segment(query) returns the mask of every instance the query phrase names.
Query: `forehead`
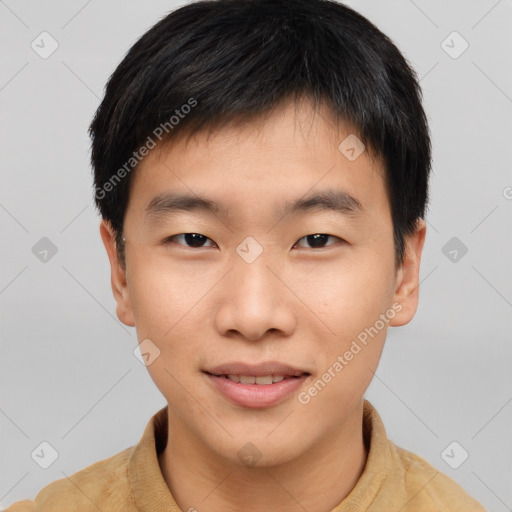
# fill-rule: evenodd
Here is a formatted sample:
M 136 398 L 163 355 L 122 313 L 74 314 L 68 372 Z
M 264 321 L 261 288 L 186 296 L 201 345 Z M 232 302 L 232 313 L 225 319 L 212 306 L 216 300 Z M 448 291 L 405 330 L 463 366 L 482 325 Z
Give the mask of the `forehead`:
M 254 216 L 263 209 L 278 217 L 286 211 L 300 213 L 325 211 L 329 209 L 350 215 L 357 215 L 388 208 L 383 166 L 379 159 L 375 159 L 363 145 L 350 125 L 335 121 L 327 108 L 314 110 L 306 104 L 299 106 L 290 103 L 252 122 L 224 127 L 217 131 L 197 133 L 191 136 L 177 137 L 151 151 L 139 165 L 133 178 L 129 201 L 148 217 L 155 219 L 179 211 L 193 211 L 197 213 L 231 214 L 236 211 Z

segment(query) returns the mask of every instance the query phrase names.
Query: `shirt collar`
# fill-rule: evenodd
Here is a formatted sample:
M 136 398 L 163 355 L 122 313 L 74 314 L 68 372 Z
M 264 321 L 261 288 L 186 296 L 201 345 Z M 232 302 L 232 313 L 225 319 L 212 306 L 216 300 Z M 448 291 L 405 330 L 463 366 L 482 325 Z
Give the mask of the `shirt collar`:
M 140 441 L 135 448 L 130 459 L 128 471 L 131 488 L 135 502 L 140 509 L 149 512 L 181 512 L 178 506 L 174 500 L 160 469 L 158 458 L 158 454 L 164 450 L 167 441 L 168 419 L 168 405 L 154 414 L 148 423 Z M 349 494 L 332 512 L 356 512 L 366 510 L 376 498 L 389 474 L 397 456 L 392 449 L 392 445 L 387 438 L 383 423 L 375 408 L 365 399 L 363 410 L 363 436 L 368 452 L 367 460 L 362 474 L 356 485 Z

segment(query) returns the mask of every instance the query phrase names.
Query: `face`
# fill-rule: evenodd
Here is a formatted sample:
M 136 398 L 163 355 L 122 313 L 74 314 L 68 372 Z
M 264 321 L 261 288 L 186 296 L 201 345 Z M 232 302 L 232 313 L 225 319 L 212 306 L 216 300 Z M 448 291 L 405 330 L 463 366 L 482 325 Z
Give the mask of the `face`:
M 360 416 L 361 400 L 378 364 L 388 327 L 406 324 L 416 311 L 419 262 L 425 233 L 424 222 L 408 240 L 404 266 L 395 269 L 392 220 L 382 164 L 364 151 L 355 159 L 350 147 L 337 148 L 352 133 L 351 126 L 332 123 L 327 110 L 314 111 L 307 105 L 284 104 L 262 122 L 221 129 L 208 137 L 204 132 L 188 140 L 176 138 L 170 146 L 152 150 L 134 174 L 123 232 L 126 242 L 126 269 L 117 261 L 113 233 L 105 221 L 100 228 L 112 267 L 112 283 L 120 320 L 134 327 L 150 355 L 149 374 L 168 402 L 172 418 L 171 429 L 209 454 L 240 463 L 244 455 L 253 455 L 257 465 L 287 463 L 313 450 L 332 436 L 341 435 L 356 413 Z

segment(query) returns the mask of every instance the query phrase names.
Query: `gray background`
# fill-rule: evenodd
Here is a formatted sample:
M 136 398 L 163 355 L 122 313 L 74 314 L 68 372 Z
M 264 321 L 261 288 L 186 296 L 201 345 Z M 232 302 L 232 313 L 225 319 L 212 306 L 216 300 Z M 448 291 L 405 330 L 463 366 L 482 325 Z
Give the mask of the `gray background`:
M 0 0 L 0 84 L 2 163 L 0 202 L 1 246 L 0 288 L 1 344 L 0 376 L 2 391 L 0 406 L 1 443 L 0 506 L 34 496 L 44 486 L 137 443 L 150 416 L 166 404 L 141 363 L 132 355 L 137 343 L 135 330 L 118 323 L 111 291 L 108 261 L 98 231 L 99 219 L 93 207 L 87 129 L 110 74 L 136 39 L 178 3 L 170 1 L 75 0 L 66 2 Z M 392 441 L 422 456 L 457 481 L 491 511 L 512 510 L 512 356 L 511 331 L 512 137 L 512 0 L 452 1 L 348 1 L 394 40 L 418 72 L 433 136 L 434 162 L 428 232 L 421 273 L 420 309 L 411 324 L 390 330 L 384 356 L 367 395 L 380 412 Z M 46 470 L 35 463 L 30 454 L 45 440 L 58 451 L 58 459 Z M 53 54 L 44 60 L 30 46 L 46 30 L 60 45 Z M 48 237 L 59 250 L 44 263 L 31 250 L 42 237 Z M 470 457 L 455 470 L 440 455 L 453 440 L 461 445 L 448 453 L 454 465 L 466 449 Z M 463 54 L 464 41 L 451 32 L 457 31 L 470 46 Z

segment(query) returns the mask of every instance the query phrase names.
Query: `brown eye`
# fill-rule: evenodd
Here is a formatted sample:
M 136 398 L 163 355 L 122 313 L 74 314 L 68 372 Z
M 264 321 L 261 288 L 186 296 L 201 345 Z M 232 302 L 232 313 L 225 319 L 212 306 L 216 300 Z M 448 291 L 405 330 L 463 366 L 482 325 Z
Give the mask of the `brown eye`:
M 343 239 L 340 238 L 333 235 L 323 234 L 312 234 L 302 238 L 296 243 L 294 247 L 304 240 L 312 246 L 307 248 L 322 248 L 326 247 L 325 242 L 330 238 L 341 240 L 343 243 Z M 333 245 L 334 244 L 330 244 L 326 246 Z
M 196 248 L 207 247 L 203 244 L 208 240 L 215 244 L 215 243 L 205 236 L 197 233 L 183 233 L 168 237 L 163 241 L 164 245 L 171 243 L 177 243 L 177 245 L 183 245 L 187 247 Z M 183 237 L 184 243 L 174 242 L 179 237 Z

